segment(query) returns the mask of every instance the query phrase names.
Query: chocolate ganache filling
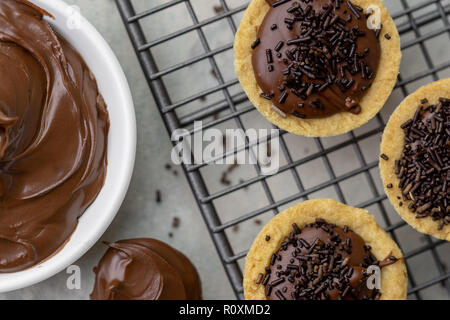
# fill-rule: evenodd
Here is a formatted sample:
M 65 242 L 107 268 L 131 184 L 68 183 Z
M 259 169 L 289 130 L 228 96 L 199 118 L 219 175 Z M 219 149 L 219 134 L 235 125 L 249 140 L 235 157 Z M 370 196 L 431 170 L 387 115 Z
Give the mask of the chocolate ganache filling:
M 24 0 L 0 0 L 0 212 L 0 272 L 13 272 L 23 270 L 40 262 L 54 254 L 68 239 L 75 229 L 79 218 L 96 197 L 104 183 L 107 161 L 107 140 L 109 121 L 105 103 L 98 90 L 95 78 L 81 57 L 73 47 L 53 30 L 49 24 L 42 19 L 44 15 L 51 16 L 40 8 Z
M 90 299 L 97 300 L 201 300 L 201 286 L 197 271 L 190 261 L 182 253 L 162 242 L 154 239 L 130 239 L 107 244 L 109 248 L 94 270 L 96 277 L 94 288 Z
M 258 37 L 253 44 L 252 62 L 257 82 L 263 92 L 261 96 L 271 101 L 281 112 L 301 118 L 323 118 L 339 112 L 350 112 L 357 115 L 361 112 L 360 102 L 366 90 L 371 86 L 378 68 L 381 51 L 378 39 L 379 31 L 369 29 L 367 21 L 368 17 L 361 8 L 349 1 L 337 0 L 290 0 L 267 1 L 271 6 L 258 30 Z
M 280 250 L 273 254 L 265 274 L 260 274 L 256 284 L 263 284 L 266 289 L 266 296 L 271 300 L 365 300 L 378 299 L 382 294 L 376 289 L 368 289 L 367 282 L 369 275 L 366 269 L 372 265 L 382 268 L 397 261 L 396 257 L 390 256 L 380 262 L 372 255 L 370 246 L 367 246 L 361 237 L 346 227 L 341 227 L 328 223 L 322 219 L 317 219 L 315 223 L 307 225 L 301 229 L 293 223 L 293 232 L 282 241 Z

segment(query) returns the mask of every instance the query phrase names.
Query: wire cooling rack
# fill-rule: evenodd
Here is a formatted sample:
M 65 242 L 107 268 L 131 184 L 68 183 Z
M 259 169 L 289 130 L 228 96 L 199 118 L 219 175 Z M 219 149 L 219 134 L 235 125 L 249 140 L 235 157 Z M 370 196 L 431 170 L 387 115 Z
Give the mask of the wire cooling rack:
M 403 248 L 409 275 L 408 299 L 450 299 L 450 273 L 446 266 L 450 263 L 450 243 L 419 234 L 403 222 L 395 212 L 384 194 L 378 172 L 378 152 L 381 135 L 388 117 L 401 100 L 421 85 L 450 75 L 449 19 L 450 4 L 449 0 L 386 0 L 386 4 L 391 12 L 402 38 L 403 65 L 396 88 L 382 112 L 366 126 L 340 137 L 323 139 L 307 139 L 279 131 L 281 167 L 277 175 L 262 176 L 260 164 L 239 168 L 235 174 L 211 163 L 183 165 L 184 171 L 237 298 L 243 298 L 242 271 L 246 253 L 258 231 L 273 215 L 301 200 L 325 196 L 335 198 L 345 203 L 368 209 L 391 236 Z M 246 98 L 233 71 L 233 37 L 249 1 L 237 0 L 115 0 L 169 135 L 181 127 L 194 134 L 194 121 L 203 121 L 203 128 L 217 128 L 223 131 L 227 127 L 246 129 L 250 127 L 270 127 Z M 220 157 L 225 158 L 241 152 L 252 153 L 255 145 L 265 144 L 273 137 L 267 136 L 255 141 L 246 141 L 232 150 L 228 150 Z

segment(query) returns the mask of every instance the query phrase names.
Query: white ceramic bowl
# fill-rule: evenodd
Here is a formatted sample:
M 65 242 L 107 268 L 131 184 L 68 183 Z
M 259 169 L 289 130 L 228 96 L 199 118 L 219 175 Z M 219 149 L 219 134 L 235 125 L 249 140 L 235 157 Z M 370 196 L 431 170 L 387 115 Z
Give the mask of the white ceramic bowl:
M 29 286 L 44 280 L 54 275 L 73 263 L 97 242 L 114 218 L 124 198 L 129 185 L 134 165 L 136 146 L 136 125 L 134 109 L 130 90 L 125 76 L 117 59 L 107 43 L 91 24 L 82 17 L 77 29 L 70 29 L 77 24 L 71 24 L 73 17 L 73 8 L 60 0 L 31 0 L 37 5 L 46 10 L 54 16 L 54 20 L 47 19 L 53 27 L 69 41 L 80 53 L 96 77 L 99 87 L 108 107 L 111 125 L 108 140 L 108 164 L 106 180 L 104 186 L 96 199 L 79 220 L 79 224 L 67 244 L 56 254 L 42 263 L 24 271 L 14 273 L 0 274 L 0 292 L 5 292 Z

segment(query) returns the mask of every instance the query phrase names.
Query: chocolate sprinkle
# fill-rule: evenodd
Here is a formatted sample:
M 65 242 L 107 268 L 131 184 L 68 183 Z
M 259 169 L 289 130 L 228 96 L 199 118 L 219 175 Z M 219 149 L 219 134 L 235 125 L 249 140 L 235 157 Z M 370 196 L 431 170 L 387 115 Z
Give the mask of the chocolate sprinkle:
M 180 218 L 176 217 L 174 217 L 172 221 L 172 227 L 174 228 L 178 228 L 180 225 Z
M 287 300 L 318 300 L 339 299 L 376 300 L 382 295 L 377 289 L 369 290 L 365 284 L 370 274 L 366 273 L 366 268 L 371 265 L 377 265 L 382 268 L 394 263 L 398 260 L 391 254 L 383 261 L 377 261 L 371 252 L 371 247 L 363 244 L 362 239 L 346 227 L 342 229 L 333 224 L 328 224 L 324 219 L 316 219 L 315 223 L 308 224 L 301 230 L 296 223 L 292 224 L 293 232 L 282 241 L 279 251 L 272 255 L 269 266 L 265 267 L 265 274 L 257 275 L 256 284 L 262 283 L 265 287 L 266 296 L 270 299 Z M 362 259 L 363 262 L 358 265 L 354 265 L 355 261 L 351 261 L 351 257 L 355 259 Z M 311 240 L 311 236 L 318 237 L 309 243 L 304 237 Z M 355 256 L 352 256 L 353 246 L 357 247 Z M 325 237 L 330 237 L 325 242 Z
M 273 6 L 274 8 L 281 5 L 286 3 L 292 0 L 278 0 L 280 1 L 276 1 L 272 4 L 272 8 Z
M 261 273 L 260 272 L 256 281 L 256 284 L 261 284 L 262 280 L 263 280 L 264 274 Z
M 258 38 L 252 43 L 251 48 L 254 49 L 261 43 L 261 40 Z
M 401 127 L 405 133 L 405 143 L 401 158 L 395 162 L 395 173 L 400 180 L 398 187 L 402 192 L 404 201 L 408 201 L 408 209 L 419 218 L 424 218 L 428 217 L 435 221 L 439 230 L 450 223 L 450 192 L 448 187 L 450 180 L 450 99 L 441 97 L 436 105 L 425 105 L 429 103 L 425 98 L 416 111 L 413 118 L 404 123 Z
M 223 6 L 219 5 L 216 5 L 212 8 L 214 9 L 215 13 L 219 14 L 224 12 L 224 10 Z

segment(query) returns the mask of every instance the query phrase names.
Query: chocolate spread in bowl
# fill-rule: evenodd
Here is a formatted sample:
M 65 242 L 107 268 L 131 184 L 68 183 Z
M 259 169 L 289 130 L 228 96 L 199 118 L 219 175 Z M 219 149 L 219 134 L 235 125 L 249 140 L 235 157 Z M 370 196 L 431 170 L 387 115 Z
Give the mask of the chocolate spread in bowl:
M 107 142 L 109 119 L 104 100 L 99 92 L 95 78 L 78 52 L 43 20 L 43 16 L 49 14 L 27 1 L 1 0 L 0 5 L 0 203 L 0 272 L 16 272 L 34 265 L 51 256 L 66 242 L 77 226 L 78 219 L 97 196 L 104 183 L 107 164 Z

